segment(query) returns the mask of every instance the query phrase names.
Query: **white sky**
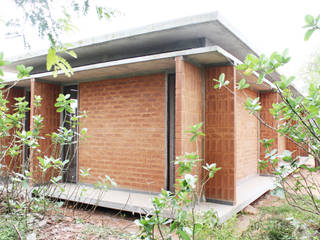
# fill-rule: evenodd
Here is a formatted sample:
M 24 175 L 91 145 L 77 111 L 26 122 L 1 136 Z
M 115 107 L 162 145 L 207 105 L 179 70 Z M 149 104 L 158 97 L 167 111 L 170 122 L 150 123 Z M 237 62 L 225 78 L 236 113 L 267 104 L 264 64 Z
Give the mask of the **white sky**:
M 65 37 L 69 41 L 73 41 L 107 33 L 150 24 L 181 17 L 214 11 L 219 11 L 228 21 L 232 26 L 238 30 L 258 52 L 263 53 L 270 54 L 274 51 L 282 51 L 286 48 L 289 48 L 289 54 L 292 58 L 291 62 L 282 72 L 289 75 L 296 75 L 311 54 L 313 54 L 320 46 L 320 32 L 316 33 L 307 43 L 303 39 L 305 30 L 301 28 L 304 24 L 304 15 L 309 14 L 316 15 L 320 14 L 320 0 L 244 0 L 177 0 L 163 0 L 159 1 L 151 0 L 110 0 L 106 1 L 100 0 L 103 4 L 121 12 L 122 13 L 108 22 L 99 22 L 90 18 L 80 20 L 76 25 L 79 27 L 80 31 L 72 36 Z M 9 40 L 4 40 L 0 33 L 0 51 L 4 51 L 6 56 L 19 55 L 25 51 L 17 41 Z M 0 9 L 0 14 L 17 14 L 16 9 L 8 5 L 7 8 Z M 34 49 L 45 48 L 44 44 L 37 42 Z

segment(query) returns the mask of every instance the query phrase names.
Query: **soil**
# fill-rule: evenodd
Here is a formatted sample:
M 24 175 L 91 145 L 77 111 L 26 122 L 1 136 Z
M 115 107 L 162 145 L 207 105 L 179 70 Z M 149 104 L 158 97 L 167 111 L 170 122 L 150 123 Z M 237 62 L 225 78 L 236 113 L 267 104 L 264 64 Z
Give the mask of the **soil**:
M 125 237 L 137 233 L 138 228 L 133 221 L 141 216 L 136 215 L 132 215 L 129 213 L 123 213 L 110 209 L 98 208 L 93 211 L 92 209 L 88 210 L 81 208 L 75 209 L 72 205 L 63 208 L 61 208 L 61 214 L 53 214 L 50 216 L 46 216 L 39 229 L 37 235 L 37 239 L 43 240 L 56 239 L 63 240 L 68 239 L 127 239 Z
M 274 196 L 269 192 L 268 192 L 251 204 L 251 206 L 259 210 L 259 208 L 265 206 L 265 207 L 276 206 L 280 206 L 286 202 L 278 196 Z M 237 217 L 237 221 L 236 230 L 239 234 L 240 233 L 246 230 L 249 226 L 251 221 L 257 220 L 259 216 L 260 215 L 255 215 L 240 213 Z

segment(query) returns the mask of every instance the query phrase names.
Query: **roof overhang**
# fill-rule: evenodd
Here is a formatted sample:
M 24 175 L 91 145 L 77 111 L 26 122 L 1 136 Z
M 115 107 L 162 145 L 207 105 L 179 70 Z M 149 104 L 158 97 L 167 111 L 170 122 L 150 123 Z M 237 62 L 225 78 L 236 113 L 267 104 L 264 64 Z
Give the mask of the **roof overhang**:
M 249 53 L 258 55 L 257 51 L 254 51 L 249 45 L 246 39 L 239 33 L 217 12 L 211 13 L 182 18 L 160 23 L 150 25 L 130 30 L 109 34 L 80 41 L 73 44 L 73 50 L 78 54 L 78 59 L 74 59 L 68 56 L 66 58 L 73 67 L 83 66 L 96 63 L 107 62 L 124 59 L 155 54 L 208 46 L 219 46 L 234 56 L 242 62 Z M 23 64 L 27 66 L 32 66 L 35 68 L 34 73 L 46 72 L 45 66 L 47 51 L 38 51 L 14 57 L 9 60 L 13 63 L 5 68 L 6 71 L 15 71 L 15 66 L 19 64 Z
M 152 55 L 101 63 L 83 66 L 74 68 L 74 74 L 70 77 L 66 76 L 62 71 L 59 72 L 57 77 L 53 77 L 52 72 L 41 73 L 32 75 L 17 82 L 16 79 L 7 80 L 7 83 L 15 83 L 17 86 L 26 87 L 30 85 L 30 79 L 34 78 L 35 79 L 58 84 L 66 84 L 84 82 L 94 81 L 132 76 L 149 74 L 163 72 L 175 72 L 175 57 L 182 56 L 184 60 L 201 67 L 220 65 L 231 65 L 238 64 L 241 62 L 229 53 L 218 46 L 211 46 L 209 47 L 199 48 Z M 271 89 L 271 85 L 269 81 L 265 79 L 265 84 L 261 85 L 256 84 L 256 77 L 249 77 L 248 80 L 252 88 L 260 91 L 269 90 Z

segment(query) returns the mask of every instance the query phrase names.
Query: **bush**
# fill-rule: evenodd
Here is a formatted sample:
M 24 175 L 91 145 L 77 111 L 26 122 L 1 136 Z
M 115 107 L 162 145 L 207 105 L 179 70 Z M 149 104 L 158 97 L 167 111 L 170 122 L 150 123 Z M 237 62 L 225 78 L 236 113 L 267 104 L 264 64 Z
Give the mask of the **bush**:
M 198 176 L 192 174 L 194 167 L 202 162 L 198 151 L 194 153 L 186 153 L 185 155 L 177 157 L 176 164 L 178 167 L 178 175 L 175 193 L 163 190 L 160 195 L 152 200 L 154 210 L 135 222 L 139 227 L 140 231 L 137 237 L 140 239 L 173 239 L 173 236 L 178 236 L 181 240 L 202 239 L 212 239 L 214 227 L 218 224 L 218 218 L 216 214 L 212 209 L 204 212 L 200 212 L 195 209 L 201 199 L 204 186 L 209 179 L 213 178 L 216 172 L 220 170 L 215 164 L 207 164 L 202 167 L 205 172 L 203 181 L 199 180 Z M 195 142 L 197 148 L 197 138 L 205 134 L 201 131 L 202 123 L 192 126 L 187 132 L 192 134 L 190 141 Z

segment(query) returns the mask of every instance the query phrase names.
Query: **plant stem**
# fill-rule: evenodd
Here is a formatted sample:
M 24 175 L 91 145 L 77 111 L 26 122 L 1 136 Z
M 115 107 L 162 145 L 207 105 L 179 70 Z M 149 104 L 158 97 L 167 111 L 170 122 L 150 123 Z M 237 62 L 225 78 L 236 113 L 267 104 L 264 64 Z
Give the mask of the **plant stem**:
M 14 223 L 13 226 L 16 232 L 17 233 L 20 240 L 24 240 L 23 239 L 19 231 L 15 225 Z

